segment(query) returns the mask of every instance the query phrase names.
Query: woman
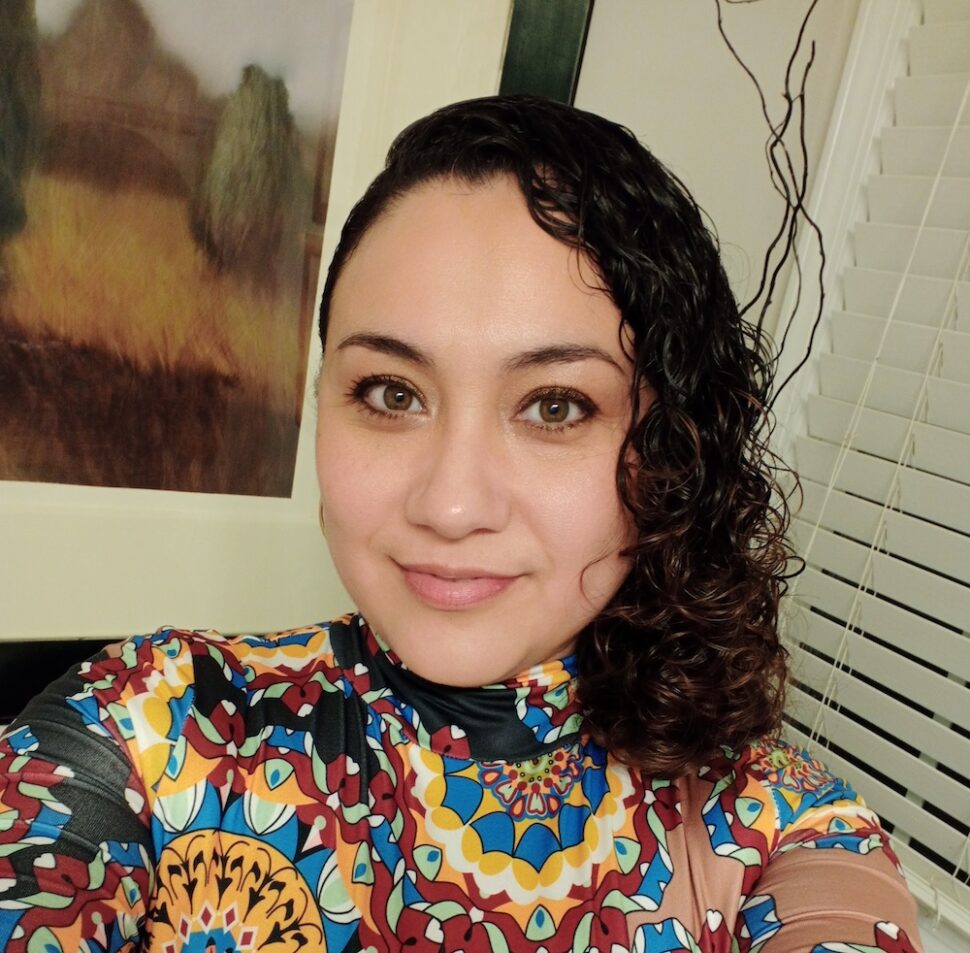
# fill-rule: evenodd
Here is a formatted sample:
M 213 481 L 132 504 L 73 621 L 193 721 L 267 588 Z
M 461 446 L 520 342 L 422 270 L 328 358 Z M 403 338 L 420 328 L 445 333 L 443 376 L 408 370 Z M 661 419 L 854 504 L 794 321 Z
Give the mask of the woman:
M 166 630 L 127 643 L 64 677 L 30 705 L 0 748 L 0 948 L 10 950 L 379 950 L 916 950 L 915 912 L 879 824 L 849 787 L 803 753 L 775 739 L 786 669 L 775 626 L 790 552 L 763 440 L 767 363 L 761 340 L 740 320 L 713 242 L 685 189 L 625 130 L 600 118 L 541 99 L 491 98 L 450 106 L 410 126 L 392 146 L 386 167 L 350 215 L 331 266 L 321 306 L 318 453 L 322 519 L 337 570 L 362 614 L 262 638 Z

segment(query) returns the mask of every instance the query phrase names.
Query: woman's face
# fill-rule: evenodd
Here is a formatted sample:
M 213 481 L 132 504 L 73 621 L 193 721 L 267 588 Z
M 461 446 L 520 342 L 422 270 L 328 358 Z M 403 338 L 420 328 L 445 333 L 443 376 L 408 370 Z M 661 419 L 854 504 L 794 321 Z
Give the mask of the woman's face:
M 437 683 L 475 686 L 504 679 L 572 650 L 577 636 L 613 596 L 629 569 L 620 551 L 633 540 L 632 521 L 618 499 L 615 476 L 618 453 L 629 423 L 632 367 L 619 342 L 619 312 L 605 292 L 593 290 L 594 276 L 587 262 L 535 225 L 513 180 L 500 177 L 485 184 L 430 183 L 408 194 L 370 228 L 346 264 L 333 296 L 319 395 L 317 463 L 329 545 L 340 577 L 366 619 L 413 671 Z

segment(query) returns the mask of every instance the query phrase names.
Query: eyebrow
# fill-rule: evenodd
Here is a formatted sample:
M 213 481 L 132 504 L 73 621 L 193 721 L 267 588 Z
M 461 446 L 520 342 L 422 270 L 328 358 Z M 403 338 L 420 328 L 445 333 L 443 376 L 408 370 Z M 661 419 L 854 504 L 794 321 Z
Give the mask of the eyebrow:
M 527 351 L 507 361 L 505 365 L 507 370 L 518 370 L 530 367 L 571 363 L 586 360 L 598 360 L 608 363 L 622 373 L 623 369 L 607 352 L 597 347 L 573 344 L 562 344 L 542 347 Z
M 625 373 L 623 369 L 610 354 L 598 347 L 574 344 L 555 344 L 528 350 L 509 359 L 504 363 L 504 371 L 509 372 L 540 366 L 572 363 L 587 360 L 598 360 L 609 364 L 621 373 Z M 433 370 L 435 363 L 432 358 L 420 349 L 396 337 L 369 332 L 357 332 L 343 339 L 337 346 L 337 350 L 355 346 L 398 357 L 416 365 Z
M 418 348 L 400 339 L 391 336 L 369 332 L 359 332 L 350 335 L 342 340 L 337 346 L 338 351 L 353 346 L 358 346 L 381 353 L 398 357 L 425 368 L 433 368 L 434 362 L 430 357 Z

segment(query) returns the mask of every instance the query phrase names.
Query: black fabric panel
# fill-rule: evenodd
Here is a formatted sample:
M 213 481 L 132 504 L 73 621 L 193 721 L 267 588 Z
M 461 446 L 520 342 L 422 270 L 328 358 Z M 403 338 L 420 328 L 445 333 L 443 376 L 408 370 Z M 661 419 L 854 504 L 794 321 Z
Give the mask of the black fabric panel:
M 99 735 L 86 728 L 80 715 L 65 699 L 83 690 L 85 683 L 74 668 L 30 700 L 12 728 L 27 727 L 38 743 L 26 756 L 26 777 L 38 786 L 49 789 L 57 800 L 70 809 L 70 818 L 56 835 L 56 855 L 76 858 L 87 865 L 98 855 L 102 842 L 141 843 L 151 856 L 153 846 L 149 829 L 143 825 L 126 800 L 125 791 L 132 767 L 125 754 L 114 739 Z M 35 862 L 38 857 L 52 850 L 50 843 L 41 842 L 14 852 L 9 860 L 18 882 L 4 893 L 8 900 L 37 893 Z M 46 765 L 70 768 L 70 777 L 55 779 Z M 52 830 L 42 824 L 35 834 L 52 836 Z
M 78 663 L 95 655 L 113 640 L 97 639 L 64 639 L 39 641 L 0 641 L 0 725 L 9 723 L 23 710 L 27 703 L 52 682 Z

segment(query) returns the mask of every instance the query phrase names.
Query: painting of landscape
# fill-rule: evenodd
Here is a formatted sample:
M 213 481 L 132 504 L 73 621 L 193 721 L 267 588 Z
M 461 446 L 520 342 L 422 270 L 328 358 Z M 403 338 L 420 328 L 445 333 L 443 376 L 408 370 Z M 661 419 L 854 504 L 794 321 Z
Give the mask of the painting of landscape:
M 304 392 L 313 303 L 349 24 L 350 0 L 288 0 L 284 3 L 242 0 L 0 0 L 0 479 L 285 497 L 291 491 Z

